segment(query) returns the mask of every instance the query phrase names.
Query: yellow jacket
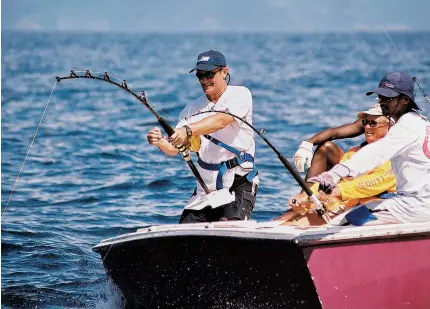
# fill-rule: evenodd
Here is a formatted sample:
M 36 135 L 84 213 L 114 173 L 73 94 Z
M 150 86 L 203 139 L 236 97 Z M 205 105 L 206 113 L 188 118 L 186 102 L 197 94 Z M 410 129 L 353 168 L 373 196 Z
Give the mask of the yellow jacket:
M 347 207 L 351 207 L 356 205 L 365 203 L 375 199 L 375 196 L 386 191 L 391 192 L 396 191 L 396 180 L 393 172 L 391 168 L 391 162 L 388 161 L 383 164 L 366 173 L 354 178 L 348 178 L 341 181 L 338 185 L 341 195 L 342 204 Z M 340 162 L 341 163 L 349 159 L 362 147 L 357 146 L 352 148 L 344 154 Z M 318 192 L 318 184 L 316 184 L 311 188 L 314 193 Z

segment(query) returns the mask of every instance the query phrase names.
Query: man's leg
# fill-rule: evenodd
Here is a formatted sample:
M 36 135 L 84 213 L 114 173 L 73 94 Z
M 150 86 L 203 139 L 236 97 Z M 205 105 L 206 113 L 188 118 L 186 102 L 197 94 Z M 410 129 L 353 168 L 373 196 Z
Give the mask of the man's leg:
M 208 207 L 198 211 L 194 210 L 184 210 L 179 223 L 186 223 L 209 222 L 235 220 L 246 220 L 250 218 L 253 209 L 256 201 L 256 196 L 258 188 L 258 185 L 248 182 L 245 176 L 240 176 L 236 175 L 235 179 L 232 185 L 233 190 L 231 191 L 235 192 L 235 201 L 232 202 L 225 205 L 214 208 Z
M 191 210 L 185 209 L 182 214 L 179 223 L 181 224 L 192 223 L 196 223 L 207 222 L 208 210 L 209 209 L 205 208 L 201 210 Z
M 293 221 L 298 219 L 301 215 L 291 210 L 293 209 L 290 209 L 285 213 L 279 217 L 277 217 L 274 219 L 272 220 L 277 221 Z
M 330 223 L 340 225 L 346 225 L 350 224 L 355 226 L 372 225 L 397 224 L 395 223 L 402 223 L 390 213 L 388 209 L 390 209 L 392 205 L 396 204 L 396 200 L 393 198 L 388 199 L 384 199 L 379 201 L 369 203 L 359 206 L 353 208 L 349 211 L 343 214 Z
M 326 225 L 326 223 L 323 219 L 319 217 L 317 213 L 307 213 L 309 214 L 302 215 L 298 215 L 292 218 L 281 224 L 282 225 L 287 225 L 304 227 L 313 226 L 319 226 Z
M 232 202 L 221 208 L 223 210 L 221 216 L 222 217 L 218 219 L 222 221 L 233 220 L 248 220 L 250 217 L 256 201 L 256 195 L 258 190 L 258 186 L 253 183 L 249 183 L 243 175 L 242 177 L 236 177 L 235 181 L 232 186 L 235 193 L 235 201 Z

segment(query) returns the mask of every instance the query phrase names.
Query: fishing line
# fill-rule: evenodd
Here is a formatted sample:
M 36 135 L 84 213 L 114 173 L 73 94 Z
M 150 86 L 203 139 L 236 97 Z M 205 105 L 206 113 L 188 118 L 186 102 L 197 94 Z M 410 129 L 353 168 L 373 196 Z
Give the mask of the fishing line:
M 5 213 L 10 201 L 15 189 L 17 183 L 19 179 L 27 159 L 30 152 L 32 146 L 37 135 L 43 119 L 51 99 L 53 93 L 57 83 L 57 80 L 54 84 L 47 102 L 46 104 L 39 122 L 32 139 L 27 152 L 24 159 L 16 179 L 13 186 L 12 190 L 10 194 L 6 205 L 2 213 L 2 217 L 3 217 Z
M 2 213 L 2 218 L 4 216 L 9 204 L 15 190 L 15 188 L 22 172 L 31 149 L 34 142 L 36 138 L 46 112 L 50 102 L 55 89 L 58 82 L 58 79 L 54 84 L 51 91 L 48 99 L 45 105 L 43 112 L 31 141 L 25 157 L 22 164 L 12 189 L 6 205 Z M 146 190 L 149 184 L 151 183 L 154 176 L 157 172 L 161 163 L 162 158 L 160 158 L 156 167 L 153 173 L 152 173 L 148 182 L 135 201 L 132 207 L 134 209 Z M 115 237 L 117 237 L 121 232 L 126 224 L 130 220 L 131 212 L 126 218 Z M 165 113 L 154 104 L 151 105 L 154 106 L 159 110 L 171 120 L 173 121 L 170 116 Z M 112 243 L 102 261 L 103 263 L 112 247 Z M 132 90 L 138 91 L 134 87 L 130 86 Z M 121 79 L 115 78 L 117 77 L 111 76 L 119 81 Z M 80 296 L 82 297 L 85 292 Z
M 61 77 L 56 76 L 57 83 L 62 80 L 73 79 L 90 79 L 97 80 L 109 83 L 114 85 L 129 93 L 130 94 L 147 108 L 156 118 L 158 122 L 162 127 L 169 137 L 175 134 L 175 130 L 157 111 L 148 101 L 145 92 L 141 91 L 140 93 L 133 88 L 130 89 L 125 79 L 123 79 L 121 83 L 114 81 L 110 76 L 108 72 L 105 72 L 101 75 L 96 75 L 96 73 L 92 73 L 88 70 L 79 74 L 81 72 L 76 72 L 73 70 L 71 70 L 69 76 L 65 75 Z M 190 156 L 190 152 L 183 144 L 175 146 L 175 147 L 179 153 L 186 162 L 191 171 L 198 182 L 203 189 L 207 194 L 211 192 L 208 188 Z
M 154 176 L 157 172 L 161 163 L 162 160 L 162 156 L 159 160 L 157 165 L 149 180 L 144 188 L 137 198 L 137 199 L 133 205 L 132 208 L 133 211 L 142 196 L 146 190 L 149 184 L 151 183 Z M 125 218 L 125 222 L 123 224 L 117 234 L 116 237 L 118 236 L 128 221 L 131 215 L 131 213 L 126 217 Z M 109 249 L 106 254 L 107 255 L 110 250 L 112 246 L 112 243 L 111 245 L 109 248 Z M 120 216 L 123 218 L 124 218 L 124 217 Z M 104 259 L 103 260 L 104 262 Z
M 411 76 L 413 76 L 412 78 L 415 83 L 416 83 L 420 90 L 425 100 L 430 104 L 430 101 L 428 97 L 424 91 L 423 89 L 418 82 L 416 77 L 414 77 L 409 66 L 408 65 L 408 70 Z M 382 22 L 380 25 L 394 47 L 404 59 L 404 56 L 397 47 L 394 43 L 390 36 L 383 26 Z
M 162 156 L 159 160 L 157 165 L 149 180 L 146 185 L 142 191 L 139 195 L 137 199 L 132 207 L 132 209 L 134 209 L 139 201 L 143 194 L 146 190 L 149 184 L 151 183 L 154 176 L 157 172 L 161 163 L 162 159 Z M 131 215 L 131 213 L 126 217 L 122 217 L 121 215 L 121 218 L 125 219 L 124 223 L 123 223 L 115 237 L 118 237 L 125 225 L 128 221 Z M 102 264 L 103 264 L 105 260 L 113 245 L 113 242 L 108 248 L 108 249 L 105 255 L 102 260 Z M 81 299 L 83 295 L 84 297 L 85 292 L 83 292 L 78 299 Z
M 17 176 L 10 194 L 5 207 L 2 213 L 2 217 L 3 217 L 7 209 L 12 197 L 19 179 L 24 167 L 29 154 L 33 144 L 36 138 L 44 117 L 57 84 L 59 81 L 58 77 L 54 84 L 46 104 L 39 122 L 32 139 L 20 169 Z M 155 107 L 158 110 L 170 120 L 176 124 L 177 122 L 175 121 L 159 107 L 148 100 L 148 104 Z M 113 75 L 109 75 L 109 77 L 121 81 L 121 79 Z M 131 85 L 127 87 L 137 92 L 139 91 Z M 92 72 L 95 74 L 104 74 L 101 72 Z M 64 75 L 59 78 L 63 78 L 67 75 Z M 76 72 L 81 72 L 80 70 Z

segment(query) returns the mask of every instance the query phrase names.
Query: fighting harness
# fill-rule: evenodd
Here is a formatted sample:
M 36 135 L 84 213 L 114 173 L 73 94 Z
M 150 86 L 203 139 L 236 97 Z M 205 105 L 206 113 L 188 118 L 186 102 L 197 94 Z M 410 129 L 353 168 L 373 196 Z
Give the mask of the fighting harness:
M 239 166 L 245 162 L 251 162 L 253 165 L 253 170 L 246 175 L 246 179 L 251 183 L 255 177 L 258 173 L 258 171 L 254 163 L 254 158 L 251 154 L 240 151 L 235 148 L 228 145 L 209 135 L 202 135 L 207 139 L 216 145 L 225 149 L 226 149 L 238 156 L 236 157 L 220 163 L 208 163 L 204 161 L 198 155 L 198 160 L 197 162 L 200 167 L 204 169 L 214 171 L 218 171 L 216 182 L 216 189 L 219 190 L 223 188 L 223 177 L 229 169 Z

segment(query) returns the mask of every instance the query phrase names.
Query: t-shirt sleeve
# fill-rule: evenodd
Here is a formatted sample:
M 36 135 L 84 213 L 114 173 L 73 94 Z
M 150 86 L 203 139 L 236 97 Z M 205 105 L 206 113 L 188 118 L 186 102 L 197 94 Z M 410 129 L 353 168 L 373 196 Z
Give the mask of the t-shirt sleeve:
M 189 114 L 189 109 L 187 105 L 180 113 L 179 116 L 179 120 L 176 126 L 176 128 L 182 127 L 190 123 L 189 119 L 188 119 L 189 117 L 188 112 Z
M 249 112 L 252 108 L 252 95 L 248 88 L 244 87 L 240 87 L 233 97 L 226 102 L 225 108 L 229 110 L 227 111 L 232 114 L 241 118 L 245 117 Z M 240 120 L 235 118 L 235 120 L 240 124 Z

